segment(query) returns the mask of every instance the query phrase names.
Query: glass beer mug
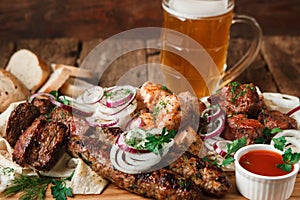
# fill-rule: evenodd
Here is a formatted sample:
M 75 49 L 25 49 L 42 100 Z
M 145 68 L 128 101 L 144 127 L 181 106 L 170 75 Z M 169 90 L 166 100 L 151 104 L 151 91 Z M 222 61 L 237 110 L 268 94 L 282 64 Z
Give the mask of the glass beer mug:
M 260 27 L 254 19 L 248 16 L 234 14 L 233 10 L 234 6 L 234 0 L 163 0 L 162 3 L 164 20 L 163 20 L 162 43 L 162 48 L 160 60 L 162 66 L 167 66 L 173 69 L 163 68 L 167 86 L 173 89 L 180 89 L 181 85 L 180 80 L 177 79 L 172 70 L 180 73 L 189 83 L 198 97 L 206 96 L 215 91 L 219 87 L 231 81 L 235 78 L 250 65 L 259 51 L 260 45 L 262 38 L 262 33 Z M 247 52 L 236 65 L 226 71 L 226 66 L 227 49 L 229 45 L 230 33 L 231 25 L 237 23 L 244 23 L 250 26 L 253 31 L 253 39 Z M 213 65 L 206 62 L 200 66 L 201 70 L 186 59 L 184 55 L 189 55 L 193 53 L 196 55 L 195 61 L 203 63 L 203 59 L 200 54 L 207 53 L 213 62 Z M 209 68 L 216 67 L 220 76 L 218 81 L 212 81 L 211 85 L 207 79 L 214 79 L 210 69 Z M 191 40 L 195 41 L 201 45 L 199 49 L 189 46 Z M 175 34 L 170 34 L 169 30 L 173 30 L 186 36 L 186 39 Z M 206 74 L 199 73 L 204 70 Z

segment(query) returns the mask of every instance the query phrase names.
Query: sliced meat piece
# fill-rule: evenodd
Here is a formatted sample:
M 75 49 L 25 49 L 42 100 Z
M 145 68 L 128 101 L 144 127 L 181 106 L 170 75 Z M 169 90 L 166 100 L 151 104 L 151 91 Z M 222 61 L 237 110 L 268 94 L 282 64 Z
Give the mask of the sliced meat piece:
M 34 120 L 34 121 L 24 132 L 16 142 L 13 154 L 13 160 L 18 164 L 23 167 L 24 167 L 26 163 L 30 163 L 31 156 L 32 157 L 38 157 L 38 151 L 37 153 L 34 149 L 35 145 L 37 136 L 38 138 L 39 132 L 42 132 L 47 123 L 47 121 L 40 118 L 38 118 Z
M 170 170 L 164 169 L 156 170 L 148 173 L 132 174 L 124 173 L 115 169 L 110 162 L 109 151 L 111 146 L 98 140 L 99 139 L 72 135 L 69 141 L 68 149 L 72 155 L 83 159 L 96 173 L 104 178 L 109 180 L 117 186 L 134 193 L 148 197 L 158 199 L 176 199 L 180 200 L 185 199 L 200 199 L 201 191 L 192 183 L 187 181 Z
M 277 128 L 275 127 L 282 129 L 282 130 L 287 129 L 297 129 L 297 124 L 296 120 L 281 112 L 276 110 L 263 110 L 259 115 L 258 120 L 266 127 L 270 129 Z
M 238 114 L 227 118 L 227 122 L 225 130 L 222 134 L 223 139 L 232 140 L 239 139 L 245 137 L 247 138 L 247 144 L 253 144 L 256 139 L 264 136 L 263 134 L 264 126 L 257 120 L 253 119 L 249 119 L 243 114 Z
M 68 136 L 68 128 L 63 124 L 59 122 L 49 122 L 42 116 L 36 119 L 25 131 L 21 136 L 15 145 L 15 149 L 13 153 L 13 158 L 15 162 L 24 167 L 26 164 L 31 166 L 38 170 L 42 170 L 47 171 L 51 169 L 55 164 L 60 156 L 63 149 L 65 151 L 66 144 Z
M 61 122 L 65 124 L 69 129 L 70 130 L 70 134 L 77 135 L 82 135 L 86 134 L 89 131 L 90 127 L 88 123 L 85 120 L 72 115 L 72 113 L 67 110 L 60 107 L 58 107 L 54 109 L 51 114 L 51 120 L 57 122 Z
M 256 118 L 259 113 L 261 110 L 263 105 L 263 101 L 261 101 L 257 92 L 254 84 L 253 83 L 247 84 L 242 84 L 235 82 L 233 82 L 224 87 L 215 94 L 210 97 L 209 100 L 213 105 L 218 104 L 219 104 L 222 109 L 227 113 L 225 114 L 246 114 L 252 118 Z
M 6 131 L 6 139 L 12 147 L 14 147 L 17 141 L 22 134 L 32 123 L 40 114 L 40 113 L 39 109 L 35 106 L 28 102 L 26 102 L 18 105 L 14 111 L 11 114 L 8 121 Z

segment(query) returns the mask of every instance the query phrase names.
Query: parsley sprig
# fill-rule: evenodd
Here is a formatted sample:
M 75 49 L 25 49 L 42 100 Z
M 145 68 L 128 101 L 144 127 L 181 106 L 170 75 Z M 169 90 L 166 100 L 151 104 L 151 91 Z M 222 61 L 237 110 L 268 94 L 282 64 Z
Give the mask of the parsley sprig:
M 162 149 L 164 144 L 167 143 L 171 142 L 171 140 L 175 137 L 176 133 L 176 131 L 174 130 L 167 130 L 167 129 L 165 126 L 162 130 L 161 134 L 151 135 L 147 136 L 146 139 L 145 145 L 146 149 L 158 155 L 158 154 L 162 155 L 162 153 L 161 149 Z
M 285 150 L 284 149 L 286 142 L 286 140 L 284 136 L 281 137 L 272 139 L 274 143 L 274 147 L 280 150 L 285 152 L 282 155 L 282 159 L 284 163 L 282 164 L 277 164 L 276 167 L 288 172 L 292 171 L 293 167 L 293 164 L 296 164 L 300 159 L 300 153 L 293 153 L 291 148 L 289 148 Z
M 225 158 L 222 162 L 221 166 L 225 167 L 234 162 L 234 157 L 233 159 L 232 154 L 234 154 L 236 152 L 241 148 L 245 146 L 246 146 L 247 142 L 247 139 L 245 137 L 238 139 L 234 140 L 231 144 L 226 144 L 226 150 L 227 154 L 226 152 Z

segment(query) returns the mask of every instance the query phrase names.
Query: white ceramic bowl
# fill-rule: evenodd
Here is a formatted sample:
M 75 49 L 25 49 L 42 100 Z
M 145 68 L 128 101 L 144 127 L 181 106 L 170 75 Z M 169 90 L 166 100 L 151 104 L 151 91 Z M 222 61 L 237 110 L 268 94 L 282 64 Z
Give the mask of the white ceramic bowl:
M 291 195 L 293 191 L 296 179 L 297 174 L 299 170 L 299 165 L 298 163 L 294 165 L 294 169 L 289 173 L 285 175 L 281 176 L 264 176 L 255 174 L 243 168 L 239 163 L 241 156 L 250 151 L 255 150 L 271 150 L 282 154 L 282 152 L 274 148 L 273 146 L 265 144 L 252 144 L 254 145 L 249 145 L 242 148 L 237 151 L 234 156 L 235 160 L 235 167 L 236 183 L 238 191 L 245 197 L 249 199 L 258 200 L 281 200 L 288 199 Z

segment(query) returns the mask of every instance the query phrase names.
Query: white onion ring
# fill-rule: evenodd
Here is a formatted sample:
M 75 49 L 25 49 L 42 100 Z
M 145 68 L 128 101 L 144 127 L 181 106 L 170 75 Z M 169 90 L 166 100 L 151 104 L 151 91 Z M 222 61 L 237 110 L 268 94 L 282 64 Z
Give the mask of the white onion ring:
M 132 118 L 127 124 L 125 129 L 128 130 L 130 130 L 136 128 L 140 128 L 142 123 L 142 122 L 141 118 L 137 117 L 136 118 Z
M 286 141 L 286 147 L 289 145 L 287 145 L 288 143 L 292 144 L 293 147 L 292 148 L 294 152 L 296 152 L 300 153 L 300 130 L 290 129 L 286 129 L 281 132 L 277 133 L 273 138 L 285 137 Z M 274 143 L 272 139 L 271 141 L 271 145 L 274 145 Z
M 88 88 L 83 92 L 82 97 L 81 97 L 84 103 L 89 104 L 93 104 L 99 102 L 102 98 L 104 93 L 104 89 L 102 87 L 98 86 L 93 86 L 89 88 Z
M 85 118 L 89 125 L 95 127 L 99 127 L 103 128 L 115 126 L 119 121 L 119 119 L 112 120 L 106 121 L 107 120 L 103 121 L 96 121 L 100 119 L 97 118 L 92 116 L 91 117 L 87 117 Z
M 122 86 L 118 86 L 114 88 L 110 91 L 108 92 L 113 93 L 121 93 L 125 90 L 126 91 L 130 91 L 124 96 L 119 96 L 119 94 L 113 95 L 108 96 L 106 99 L 106 106 L 110 108 L 113 108 L 121 106 L 125 104 L 129 104 L 135 97 L 136 93 L 136 88 L 132 86 L 126 85 Z
M 262 93 L 264 98 L 264 100 L 268 107 L 273 110 L 277 110 L 282 112 L 285 113 L 287 112 L 292 108 L 299 106 L 300 102 L 298 97 L 290 95 L 278 93 L 274 93 L 266 92 L 264 93 Z

